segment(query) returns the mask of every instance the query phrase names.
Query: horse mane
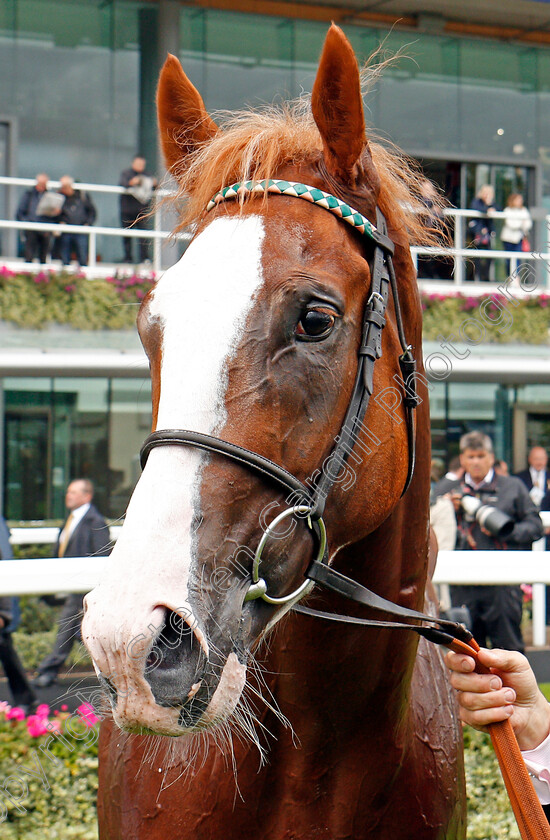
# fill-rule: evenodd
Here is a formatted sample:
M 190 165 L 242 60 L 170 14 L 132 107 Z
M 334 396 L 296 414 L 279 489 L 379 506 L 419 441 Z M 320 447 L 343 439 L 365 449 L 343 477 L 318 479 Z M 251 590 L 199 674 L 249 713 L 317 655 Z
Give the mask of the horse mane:
M 213 137 L 193 150 L 173 172 L 179 186 L 175 199 L 180 211 L 179 231 L 198 222 L 204 215 L 209 200 L 222 188 L 237 182 L 277 177 L 277 172 L 286 165 L 297 165 L 318 159 L 322 149 L 321 137 L 312 115 L 309 94 L 295 99 L 255 109 L 249 108 L 237 111 L 218 111 L 213 115 L 221 130 Z M 426 205 L 422 200 L 422 187 L 427 181 L 418 163 L 386 140 L 382 143 L 370 127 L 368 133 L 371 155 L 380 179 L 380 193 L 379 202 L 385 213 L 392 212 L 392 227 L 406 232 L 410 245 L 436 245 L 442 243 L 442 231 L 431 226 L 434 216 L 445 207 L 444 197 L 434 192 L 431 211 L 427 212 Z M 361 73 L 363 87 L 368 90 L 388 60 L 379 65 L 364 67 Z M 242 203 L 250 200 L 265 201 L 267 196 L 247 193 L 240 199 Z

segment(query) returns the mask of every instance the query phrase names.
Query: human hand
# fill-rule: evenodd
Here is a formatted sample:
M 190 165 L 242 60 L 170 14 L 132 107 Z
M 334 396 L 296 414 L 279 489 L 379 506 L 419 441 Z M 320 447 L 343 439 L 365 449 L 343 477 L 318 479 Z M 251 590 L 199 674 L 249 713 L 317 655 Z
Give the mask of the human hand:
M 458 491 L 454 491 L 447 495 L 451 500 L 454 506 L 455 512 L 458 512 L 461 506 L 462 493 Z
M 0 616 L 0 629 L 4 628 L 5 626 L 5 619 Z
M 535 676 L 526 657 L 516 651 L 480 649 L 479 661 L 490 669 L 490 674 L 478 674 L 474 672 L 475 662 L 473 658 L 466 655 L 448 652 L 444 660 L 451 673 L 451 684 L 457 690 L 461 719 L 478 730 L 487 731 L 487 724 L 509 719 L 522 750 L 535 749 L 550 733 L 550 706 L 538 688 Z

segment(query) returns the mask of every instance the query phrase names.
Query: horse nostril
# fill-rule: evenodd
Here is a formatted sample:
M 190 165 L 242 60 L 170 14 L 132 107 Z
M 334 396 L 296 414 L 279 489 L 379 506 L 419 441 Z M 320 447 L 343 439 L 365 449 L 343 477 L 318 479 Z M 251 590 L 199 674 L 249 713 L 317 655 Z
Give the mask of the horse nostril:
M 193 696 L 195 687 L 201 681 L 207 662 L 206 656 L 192 627 L 179 614 L 166 609 L 164 625 L 147 657 L 145 668 L 145 677 L 150 686 L 156 701 L 159 705 L 168 706 L 182 705 L 188 698 Z

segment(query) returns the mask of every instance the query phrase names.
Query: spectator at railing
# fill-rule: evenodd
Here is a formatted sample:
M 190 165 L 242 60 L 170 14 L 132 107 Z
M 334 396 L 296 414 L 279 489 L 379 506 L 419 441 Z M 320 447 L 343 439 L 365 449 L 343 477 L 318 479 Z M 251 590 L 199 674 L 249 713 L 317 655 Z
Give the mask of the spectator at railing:
M 420 200 L 424 205 L 426 209 L 425 222 L 428 227 L 441 238 L 446 228 L 444 215 L 441 209 L 441 200 L 436 187 L 429 179 L 425 179 L 420 186 Z M 418 257 L 418 263 L 417 274 L 419 278 L 440 279 L 449 277 L 444 261 L 439 256 L 425 255 Z
M 38 704 L 36 695 L 28 680 L 25 670 L 14 646 L 11 634 L 14 628 L 14 604 L 15 600 L 8 597 L 0 597 L 0 658 L 8 683 L 14 705 L 22 708 L 28 714 L 33 712 Z M 10 535 L 5 519 L 0 514 L 0 560 L 12 560 L 13 556 L 9 539 Z
M 143 230 L 148 230 L 148 215 L 150 208 L 150 204 L 153 192 L 157 185 L 157 180 L 146 172 L 146 159 L 141 155 L 136 155 L 132 162 L 131 167 L 122 171 L 119 180 L 119 185 L 126 188 L 127 192 L 120 196 L 120 204 L 121 226 L 125 228 L 135 228 Z M 132 237 L 123 237 L 124 254 L 123 261 L 132 264 Z M 145 262 L 149 257 L 148 240 L 140 237 L 139 242 L 140 262 Z
M 96 218 L 96 209 L 90 198 L 86 192 L 74 189 L 74 180 L 70 175 L 65 175 L 60 178 L 60 187 L 59 191 L 65 198 L 57 219 L 61 224 L 92 226 Z M 60 254 L 63 265 L 70 265 L 73 249 L 76 254 L 77 260 L 80 266 L 86 266 L 88 261 L 88 235 L 83 233 L 63 232 L 60 238 Z
M 442 479 L 432 490 L 436 496 L 449 494 L 455 506 L 457 521 L 457 534 L 456 549 L 464 551 L 531 550 L 532 543 L 543 536 L 543 524 L 525 486 L 520 479 L 496 474 L 494 470 L 494 458 L 492 440 L 481 432 L 473 431 L 462 436 L 460 440 L 460 457 L 465 473 L 461 480 Z M 468 607 L 472 623 L 470 629 L 480 645 L 485 645 L 488 639 L 494 647 L 524 651 L 521 626 L 523 594 L 519 586 L 461 585 L 450 588 L 453 607 Z
M 532 227 L 532 222 L 530 214 L 524 204 L 522 195 L 518 193 L 512 193 L 508 198 L 506 207 L 504 211 L 505 218 L 504 225 L 501 232 L 501 241 L 504 250 L 520 252 L 523 250 L 530 251 L 530 246 L 526 237 Z M 510 270 L 510 260 L 506 260 L 506 271 L 509 276 Z
M 497 211 L 494 201 L 494 190 L 491 185 L 485 184 L 479 190 L 470 208 L 484 214 L 484 216 L 469 220 L 469 230 L 473 235 L 473 244 L 476 250 L 491 250 L 495 234 L 493 221 L 490 217 Z M 474 259 L 474 279 L 483 282 L 488 282 L 492 259 Z
M 47 194 L 48 175 L 40 172 L 36 177 L 36 184 L 24 192 L 19 203 L 16 214 L 17 220 L 23 222 L 40 222 L 44 223 L 51 222 L 51 218 L 45 215 L 41 215 L 38 211 L 43 198 Z M 40 263 L 45 263 L 49 252 L 51 237 L 49 232 L 34 230 L 27 230 L 23 232 L 24 244 L 24 257 L 26 262 L 32 262 L 36 256 Z

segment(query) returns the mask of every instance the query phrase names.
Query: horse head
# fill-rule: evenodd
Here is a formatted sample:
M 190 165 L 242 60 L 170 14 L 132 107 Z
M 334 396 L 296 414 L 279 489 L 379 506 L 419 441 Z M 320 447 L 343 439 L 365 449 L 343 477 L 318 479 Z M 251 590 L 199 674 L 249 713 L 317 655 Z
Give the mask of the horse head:
M 324 509 L 330 563 L 343 548 L 373 533 L 397 506 L 407 481 L 411 443 L 408 439 L 397 304 L 390 295 L 381 340 L 381 354 L 373 368 L 372 397 L 344 458 L 332 464 L 331 454 L 342 435 L 356 383 L 365 309 L 371 295 L 374 240 L 341 219 L 351 206 L 376 235 L 377 207 L 385 216 L 394 256 L 402 315 L 411 345 L 420 348 L 421 314 L 408 242 L 412 233 L 421 231 L 410 190 L 415 178 L 399 159 L 366 138 L 359 68 L 350 45 L 336 25 L 327 34 L 310 104 L 238 116 L 224 131 L 218 128 L 175 57 L 167 58 L 158 87 L 159 132 L 167 167 L 179 181 L 187 202 L 183 223 L 194 224 L 194 237 L 180 261 L 163 275 L 144 301 L 138 317 L 139 332 L 150 362 L 153 390 L 153 441 L 166 430 L 187 429 L 186 445 L 165 439 L 162 446 L 151 446 L 104 580 L 86 599 L 83 635 L 101 679 L 110 691 L 115 721 L 124 729 L 174 735 L 208 728 L 228 718 L 237 706 L 246 680 L 247 660 L 265 634 L 310 587 L 304 577 L 313 555 L 323 551 L 323 534 L 307 500 L 330 471 L 330 491 Z M 251 577 L 255 570 L 271 600 L 251 594 Z M 205 445 L 213 439 L 227 442 L 234 457 Z M 250 468 L 249 453 L 259 455 L 259 467 Z M 281 468 L 282 482 L 269 465 Z

